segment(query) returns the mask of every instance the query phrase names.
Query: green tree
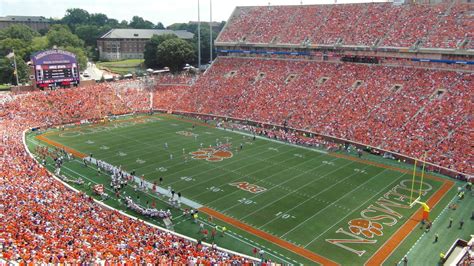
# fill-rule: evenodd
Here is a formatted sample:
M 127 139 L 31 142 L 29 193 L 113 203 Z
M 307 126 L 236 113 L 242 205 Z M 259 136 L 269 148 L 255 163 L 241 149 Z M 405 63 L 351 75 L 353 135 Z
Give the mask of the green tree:
M 108 19 L 107 15 L 106 15 L 102 13 L 94 13 L 90 15 L 89 23 L 94 25 L 101 26 L 102 26 L 108 23 Z
M 14 63 L 13 58 L 9 59 L 5 57 L 1 57 L 3 58 L 0 58 L 0 82 L 3 83 L 16 84 L 16 78 L 14 74 Z M 18 76 L 20 83 L 27 83 L 29 80 L 29 68 L 23 59 L 17 57 L 16 60 L 18 72 Z
M 39 29 L 38 32 L 41 36 L 45 36 L 47 34 L 48 30 L 47 28 L 41 28 L 43 29 Z
M 1 30 L 0 31 L 0 40 L 8 38 L 21 40 L 25 42 L 31 42 L 31 40 L 35 37 L 40 36 L 40 34 L 29 27 L 25 25 L 21 24 L 15 24 Z
M 188 24 L 186 23 L 175 23 L 173 24 L 168 26 L 167 29 L 174 30 L 188 30 Z
M 132 20 L 130 21 L 129 25 L 131 28 L 140 29 L 152 29 L 154 28 L 154 24 L 152 22 L 145 20 L 141 17 L 137 16 L 133 16 Z
M 64 47 L 68 46 L 77 47 L 83 47 L 84 43 L 80 38 L 72 33 L 67 27 L 68 26 L 60 25 L 53 25 L 50 29 L 46 36 L 48 40 L 48 43 L 49 47 L 53 47 L 54 45 Z
M 205 64 L 209 62 L 210 58 L 210 42 L 209 44 L 210 35 L 209 22 L 201 22 L 201 63 Z M 186 30 L 190 32 L 194 33 L 193 46 L 196 52 L 196 58 L 197 60 L 198 34 L 198 23 L 176 23 L 169 26 L 168 25 L 168 29 L 175 30 Z M 213 33 L 213 43 L 225 24 L 225 21 L 222 21 L 220 24 L 212 29 Z M 216 53 L 213 53 L 213 58 L 216 58 Z M 195 63 L 198 61 L 194 62 Z
M 154 28 L 157 29 L 165 29 L 164 25 L 160 22 L 158 22 Z
M 157 49 L 160 44 L 165 41 L 171 39 L 178 38 L 176 35 L 172 34 L 165 34 L 163 35 L 153 35 L 149 42 L 145 45 L 144 56 L 144 63 L 146 67 L 151 68 L 163 67 L 163 66 L 159 61 L 157 55 Z
M 120 28 L 128 28 L 129 26 L 128 21 L 124 20 L 122 20 L 118 26 Z
M 17 83 L 14 81 L 13 70 L 14 72 L 13 62 L 4 56 L 2 54 L 0 57 L 0 84 L 8 83 L 11 84 Z
M 107 23 L 107 25 L 111 27 L 112 28 L 118 28 L 120 24 L 119 23 L 117 19 L 108 18 Z
M 160 44 L 157 49 L 157 57 L 160 63 L 164 65 L 169 67 L 171 71 L 175 72 L 181 70 L 184 65 L 193 61 L 195 53 L 193 47 L 188 42 L 178 38 L 174 38 L 165 41 Z
M 2 56 L 4 56 L 13 50 L 14 50 L 17 59 L 20 58 L 24 58 L 22 59 L 28 60 L 29 54 L 29 43 L 22 41 L 24 40 L 7 38 L 0 41 L 0 51 L 4 51 Z
M 77 47 L 65 46 L 67 47 L 59 47 L 63 50 L 68 51 L 75 54 L 78 62 L 81 69 L 85 69 L 87 66 L 87 57 L 85 52 L 84 49 Z
M 85 45 L 92 46 L 96 44 L 96 41 L 99 36 L 101 32 L 99 27 L 95 25 L 79 25 L 76 27 L 76 31 L 75 33 L 79 38 L 85 42 Z
M 30 47 L 31 51 L 34 52 L 48 49 L 49 47 L 48 40 L 45 35 L 41 37 L 35 37 L 32 41 Z
M 28 83 L 29 81 L 29 76 L 30 72 L 29 67 L 25 62 L 24 60 L 20 58 L 20 59 L 17 58 L 16 62 L 17 64 L 18 76 L 20 83 Z
M 71 28 L 74 33 L 76 25 L 83 24 L 88 24 L 90 19 L 90 14 L 85 10 L 78 8 L 73 8 L 65 10 L 67 11 L 61 22 L 67 25 Z

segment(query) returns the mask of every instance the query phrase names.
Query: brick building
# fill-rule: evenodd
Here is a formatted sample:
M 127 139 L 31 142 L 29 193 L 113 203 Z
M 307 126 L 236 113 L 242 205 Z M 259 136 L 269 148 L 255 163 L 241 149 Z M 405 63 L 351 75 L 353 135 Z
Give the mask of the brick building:
M 50 20 L 45 18 L 41 16 L 8 16 L 4 17 L 0 17 L 0 29 L 3 29 L 15 24 L 23 24 L 28 26 L 37 31 L 44 29 L 49 29 L 51 22 Z
M 193 33 L 183 30 L 174 31 L 172 30 L 146 29 L 112 29 L 97 40 L 97 44 L 100 56 L 100 60 L 108 60 L 139 59 L 143 58 L 146 43 L 150 40 L 153 35 L 175 34 L 182 39 L 191 39 L 195 36 Z

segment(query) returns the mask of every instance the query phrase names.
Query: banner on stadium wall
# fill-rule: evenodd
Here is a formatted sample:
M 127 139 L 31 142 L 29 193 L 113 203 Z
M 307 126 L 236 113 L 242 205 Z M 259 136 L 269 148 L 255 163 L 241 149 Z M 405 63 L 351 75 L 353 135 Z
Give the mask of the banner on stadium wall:
M 413 58 L 410 60 L 417 62 L 424 62 L 439 63 L 456 64 L 462 64 L 473 65 L 474 63 L 474 61 L 451 60 L 433 59 L 427 59 Z
M 295 52 L 283 51 L 279 51 L 253 50 L 235 50 L 221 49 L 217 49 L 217 52 L 226 53 L 234 53 L 253 54 L 259 54 L 278 55 L 291 55 L 304 56 L 308 56 L 311 54 L 308 52 Z
M 222 49 L 217 49 L 217 52 L 224 53 L 234 53 L 251 54 L 255 54 L 278 55 L 289 55 L 304 56 L 308 56 L 312 53 L 308 52 L 301 52 L 279 51 L 254 50 Z M 462 64 L 473 65 L 474 61 L 451 60 L 431 59 L 410 58 L 412 61 L 419 62 L 445 63 L 450 64 Z M 331 57 L 335 54 L 325 54 L 318 52 L 311 55 L 317 56 L 327 56 Z

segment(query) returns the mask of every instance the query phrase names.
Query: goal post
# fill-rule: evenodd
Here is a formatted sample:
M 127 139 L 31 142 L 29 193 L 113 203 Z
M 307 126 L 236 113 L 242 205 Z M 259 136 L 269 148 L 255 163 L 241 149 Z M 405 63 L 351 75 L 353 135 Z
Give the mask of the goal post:
M 410 194 L 410 201 L 409 205 L 411 209 L 415 204 L 419 204 L 421 205 L 423 209 L 423 213 L 422 220 L 426 221 L 430 221 L 429 220 L 430 207 L 426 203 L 421 201 L 423 183 L 424 179 L 424 174 L 427 155 L 426 151 L 423 159 L 422 173 L 421 174 L 420 183 L 418 191 L 418 196 L 414 199 L 413 200 L 413 196 L 415 189 L 416 170 L 417 162 L 419 162 L 415 159 L 413 171 L 412 184 Z M 416 191 L 415 194 L 416 196 Z
M 422 189 L 424 180 L 424 176 L 426 161 L 427 153 L 426 155 L 426 151 L 422 160 L 423 164 L 422 167 L 421 178 L 419 183 L 419 187 L 417 193 L 415 190 L 415 183 L 417 174 L 416 173 L 418 160 L 416 158 L 415 160 L 413 170 L 412 181 L 410 193 L 410 202 L 409 204 L 411 208 L 414 204 L 415 204 L 420 201 L 422 194 Z M 416 198 L 414 200 L 414 195 L 412 194 L 418 194 Z
M 409 204 L 410 208 L 414 206 L 415 204 L 420 203 L 420 198 L 422 197 L 418 197 Z
M 419 190 L 419 197 L 421 197 L 422 193 L 422 187 L 424 179 L 424 175 L 426 162 L 427 156 L 427 152 L 425 152 L 424 155 L 422 170 L 421 176 L 421 180 Z
M 414 205 L 413 196 L 414 187 L 416 174 L 416 170 L 417 160 L 415 159 L 413 171 L 412 184 L 410 192 L 410 207 L 412 207 Z

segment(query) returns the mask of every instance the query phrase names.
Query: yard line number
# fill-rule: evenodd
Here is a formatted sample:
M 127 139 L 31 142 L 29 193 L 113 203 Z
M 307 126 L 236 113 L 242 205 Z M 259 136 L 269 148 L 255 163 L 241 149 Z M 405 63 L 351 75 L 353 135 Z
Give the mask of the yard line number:
M 296 218 L 296 217 L 287 213 L 279 212 L 276 214 L 275 215 L 275 216 L 280 218 L 283 219 L 287 219 L 291 218 L 292 219 Z
M 224 191 L 224 190 L 218 187 L 212 186 L 206 189 L 212 192 L 217 192 Z
M 244 198 L 242 198 L 237 201 L 240 202 L 242 204 L 249 205 L 253 204 L 257 204 L 256 202 L 250 199 Z

